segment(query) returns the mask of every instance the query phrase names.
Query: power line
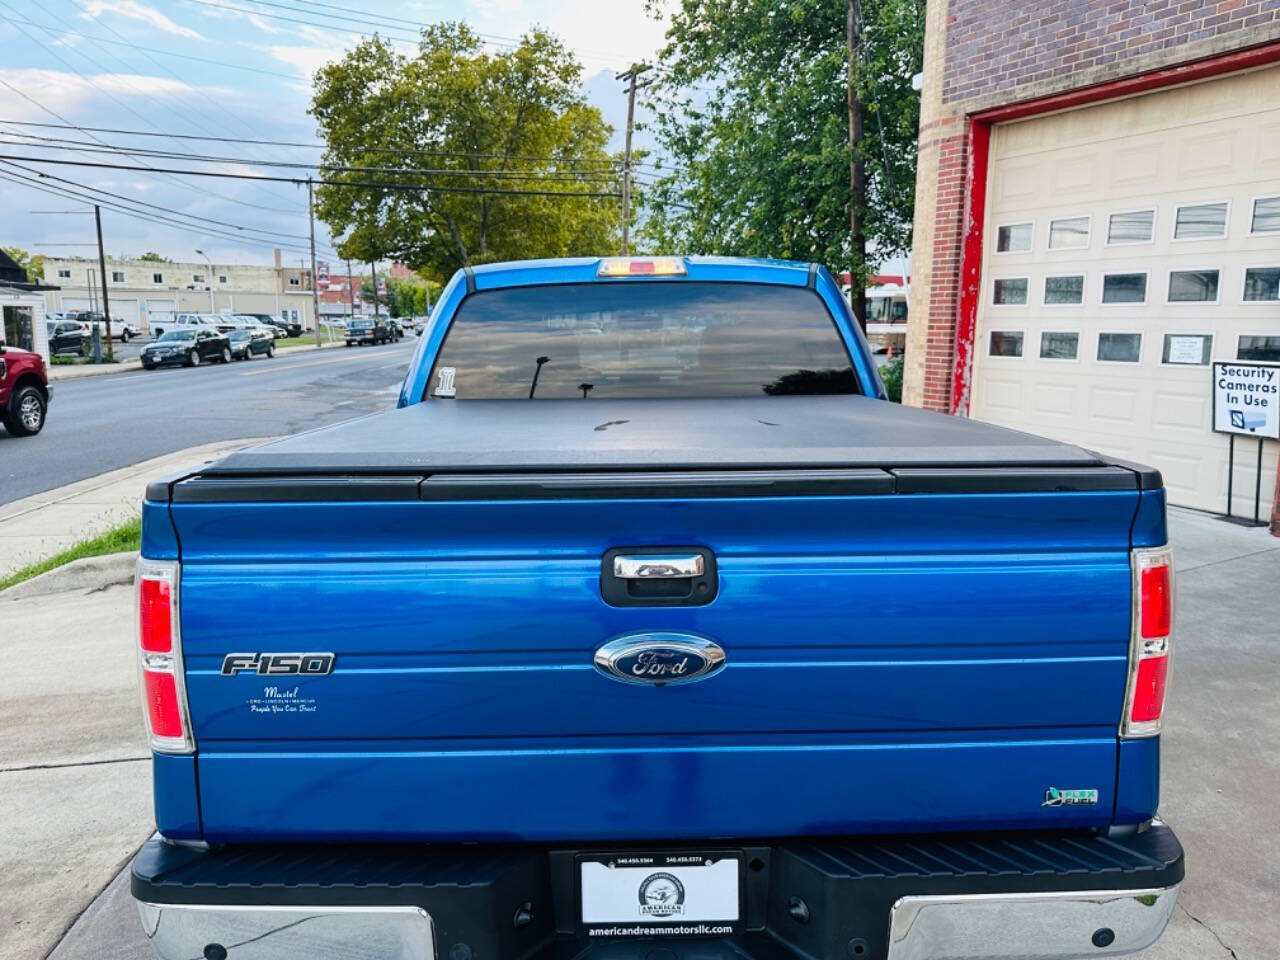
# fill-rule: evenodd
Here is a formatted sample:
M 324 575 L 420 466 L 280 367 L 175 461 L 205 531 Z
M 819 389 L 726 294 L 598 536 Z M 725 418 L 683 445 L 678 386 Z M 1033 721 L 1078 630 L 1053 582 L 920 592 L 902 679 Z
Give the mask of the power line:
M 155 159 L 179 159 L 199 162 L 222 163 L 306 170 L 321 170 L 337 172 L 360 172 L 484 178 L 555 181 L 568 183 L 603 182 L 610 183 L 618 181 L 616 176 L 571 168 L 546 171 L 451 168 L 428 168 L 390 167 L 263 160 L 254 160 L 246 158 L 126 147 L 114 145 L 98 145 L 62 138 L 37 137 L 26 134 L 9 134 L 29 138 L 25 140 L 0 140 L 0 145 L 27 147 L 37 146 L 27 141 L 33 139 L 50 144 L 50 149 L 74 152 L 118 154 Z
M 304 252 L 307 248 L 284 241 L 234 234 L 223 230 L 172 218 L 167 216 L 134 209 L 111 200 L 104 200 L 74 188 L 45 183 L 37 177 L 27 177 L 0 169 L 0 177 L 21 185 L 67 199 L 73 199 L 95 204 L 135 219 L 177 228 L 181 231 L 201 236 L 227 240 L 252 246 L 278 248 L 292 252 Z M 92 190 L 84 186 L 83 190 Z
M 184 112 L 180 113 L 173 107 L 164 102 L 156 95 L 145 90 L 141 90 L 130 81 L 126 80 L 130 87 L 140 92 L 149 100 L 178 117 L 184 122 L 188 123 L 198 128 L 198 124 L 194 122 L 188 114 L 192 111 L 203 114 L 203 109 L 184 102 Z M 290 214 L 298 212 L 276 207 L 253 203 L 235 198 L 218 195 L 220 199 L 272 212 Z M 154 121 L 135 110 L 113 95 L 107 94 L 114 101 L 155 129 L 160 129 Z M 73 48 L 78 55 L 100 70 L 106 71 L 109 69 L 79 48 Z M 60 28 L 36 22 L 34 26 L 44 31 L 51 37 L 58 39 Z M 155 63 L 181 83 L 186 84 L 183 79 L 153 58 L 148 58 Z M 47 51 L 66 66 L 74 70 L 66 60 L 58 57 L 43 44 L 39 44 Z M 106 22 L 100 24 L 123 40 L 123 36 Z M 0 4 L 11 10 L 18 11 L 6 0 L 0 0 Z M 79 74 L 96 89 L 102 89 L 84 74 Z M 19 31 L 30 37 L 22 28 L 18 27 Z M 75 0 L 77 6 L 81 6 L 79 0 Z M 263 187 L 254 187 L 262 192 Z M 274 200 L 274 196 L 268 198 Z
M 39 40 L 19 25 L 18 30 L 48 53 L 54 59 L 69 69 L 100 93 L 105 95 L 145 123 L 151 124 L 151 121 L 108 92 L 103 90 L 92 79 L 60 57 Z M 291 214 L 297 212 L 262 206 L 234 198 L 213 194 L 226 201 L 273 212 Z M 46 112 L 65 122 L 70 122 L 63 117 L 14 87 L 6 81 L 0 79 L 5 86 L 16 91 L 27 100 Z M 107 70 L 82 52 L 77 51 L 101 70 Z M 190 189 L 192 184 L 182 184 L 182 180 L 172 176 L 169 178 Z M 15 9 L 4 0 L 0 0 L 0 4 L 12 10 Z M 143 170 L 149 169 L 143 164 Z M 96 141 L 101 138 L 93 137 Z
M 174 227 L 191 234 L 235 241 L 246 245 L 280 249 L 298 253 L 306 253 L 306 248 L 283 243 L 277 243 L 241 236 L 226 234 L 218 230 L 203 228 L 165 217 L 129 209 L 112 202 L 96 201 L 103 207 L 133 218 Z M 45 184 L 0 170 L 0 178 L 36 190 L 66 199 L 72 199 L 93 203 L 95 199 L 68 188 Z
M 443 193 L 538 196 L 576 198 L 620 198 L 620 193 L 603 191 L 556 191 L 507 188 L 499 189 L 479 187 L 440 186 L 429 184 L 411 184 L 375 181 L 350 181 L 322 179 L 313 181 L 318 184 L 337 187 L 424 191 Z M 277 182 L 303 185 L 307 182 L 305 178 L 183 169 L 161 168 L 133 165 L 0 154 L 0 160 L 13 160 L 31 163 L 46 163 L 102 169 L 145 171 L 248 181 Z
M 41 179 L 57 181 L 87 191 L 116 199 L 122 202 L 150 208 L 161 212 L 173 214 L 213 225 L 225 227 L 238 231 L 245 231 L 283 238 L 300 240 L 306 239 L 298 235 L 246 226 L 193 214 L 145 201 L 135 199 L 96 187 L 92 187 L 36 170 L 12 161 L 3 161 L 6 166 L 16 168 Z
M 297 82 L 298 78 L 295 74 L 291 74 L 217 60 L 150 47 L 123 40 L 112 40 L 108 38 L 84 33 L 59 27 L 59 33 L 109 45 L 130 47 L 145 52 L 180 59 L 265 75 Z M 0 14 L 0 20 L 26 24 L 30 26 L 41 26 L 35 22 Z
M 170 139 L 317 149 L 329 149 L 326 143 L 244 138 L 149 131 L 124 128 L 93 127 L 32 121 L 0 119 L 0 124 L 55 129 L 73 129 L 88 132 Z M 553 157 L 538 157 L 530 155 L 509 155 L 485 152 L 454 152 L 412 148 L 363 147 L 364 152 L 381 154 L 431 156 L 446 159 L 503 159 L 536 163 L 551 163 L 557 160 Z M 620 169 L 620 161 L 581 161 L 577 162 L 614 170 Z M 657 164 L 635 161 L 633 166 L 646 166 L 659 169 Z

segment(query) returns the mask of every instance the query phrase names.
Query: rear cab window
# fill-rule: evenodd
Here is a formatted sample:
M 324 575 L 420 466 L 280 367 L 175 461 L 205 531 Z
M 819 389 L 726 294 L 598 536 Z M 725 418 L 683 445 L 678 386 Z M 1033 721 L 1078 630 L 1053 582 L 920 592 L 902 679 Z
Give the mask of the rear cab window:
M 734 397 L 799 394 L 855 394 L 863 392 L 836 324 L 820 297 L 807 288 L 742 283 L 625 281 L 519 287 L 479 292 L 466 298 L 452 321 L 427 384 L 428 398 L 481 399 L 610 399 Z

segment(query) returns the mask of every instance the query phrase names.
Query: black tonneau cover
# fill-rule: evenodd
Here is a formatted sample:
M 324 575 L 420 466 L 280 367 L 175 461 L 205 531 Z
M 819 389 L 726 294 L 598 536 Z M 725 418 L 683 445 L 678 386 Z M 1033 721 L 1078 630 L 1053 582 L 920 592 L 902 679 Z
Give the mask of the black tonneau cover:
M 234 453 L 201 471 L 204 476 L 345 473 L 374 474 L 459 472 L 742 469 L 852 467 L 1097 467 L 1108 462 L 1078 447 L 987 424 L 858 396 L 748 398 L 724 400 L 648 400 L 430 401 L 341 423 Z
M 508 401 L 429 402 L 368 416 L 234 453 L 192 475 L 152 483 L 146 494 L 152 501 L 423 500 L 542 498 L 833 495 L 900 493 L 1078 491 L 1158 488 L 1162 480 L 1155 470 L 1105 458 L 1082 448 L 995 426 L 859 396 L 714 400 Z

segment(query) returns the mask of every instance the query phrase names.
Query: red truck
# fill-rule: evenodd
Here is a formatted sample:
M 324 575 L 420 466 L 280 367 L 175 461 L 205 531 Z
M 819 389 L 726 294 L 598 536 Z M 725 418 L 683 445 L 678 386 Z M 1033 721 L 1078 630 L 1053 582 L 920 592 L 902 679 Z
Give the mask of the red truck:
M 0 419 L 10 434 L 16 437 L 31 436 L 40 432 L 44 425 L 51 394 L 44 360 L 38 353 L 6 346 L 0 341 Z

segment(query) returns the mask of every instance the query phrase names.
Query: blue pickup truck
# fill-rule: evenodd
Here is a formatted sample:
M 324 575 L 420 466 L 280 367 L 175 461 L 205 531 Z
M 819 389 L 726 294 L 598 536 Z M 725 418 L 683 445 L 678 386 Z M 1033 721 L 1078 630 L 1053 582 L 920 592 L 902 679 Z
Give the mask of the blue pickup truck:
M 1160 732 L 1172 623 L 1172 572 L 1160 474 L 1069 445 L 887 402 L 867 345 L 831 275 L 818 265 L 711 258 L 613 258 L 495 264 L 459 272 L 447 287 L 406 373 L 397 408 L 253 448 L 147 488 L 138 576 L 139 660 L 154 770 L 156 833 L 134 859 L 131 878 L 146 934 L 161 960 L 294 957 L 529 960 L 914 960 L 1108 957 L 1144 949 L 1165 929 L 1184 873 L 1181 845 L 1157 816 Z

